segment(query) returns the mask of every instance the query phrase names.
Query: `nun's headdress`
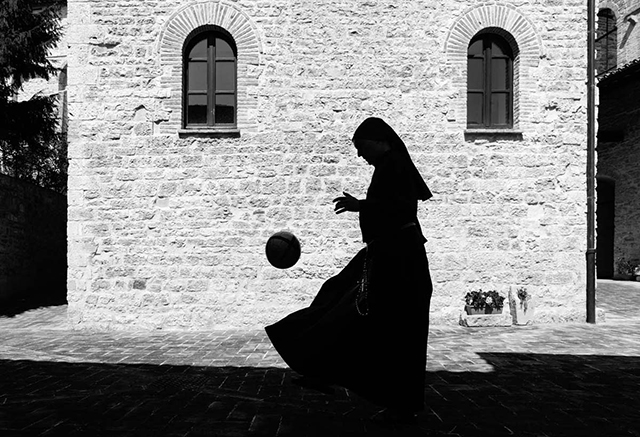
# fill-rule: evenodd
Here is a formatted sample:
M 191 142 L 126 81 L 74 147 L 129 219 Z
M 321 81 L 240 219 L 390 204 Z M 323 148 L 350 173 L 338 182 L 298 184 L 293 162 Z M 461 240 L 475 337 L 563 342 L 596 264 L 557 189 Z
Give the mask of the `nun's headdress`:
M 360 139 L 376 141 L 385 141 L 390 145 L 391 149 L 397 151 L 407 160 L 412 173 L 412 178 L 414 182 L 419 201 L 420 200 L 426 200 L 432 197 L 432 194 L 419 172 L 415 166 L 404 143 L 393 129 L 382 119 L 375 117 L 370 117 L 363 121 L 356 130 L 353 136 L 353 140 Z

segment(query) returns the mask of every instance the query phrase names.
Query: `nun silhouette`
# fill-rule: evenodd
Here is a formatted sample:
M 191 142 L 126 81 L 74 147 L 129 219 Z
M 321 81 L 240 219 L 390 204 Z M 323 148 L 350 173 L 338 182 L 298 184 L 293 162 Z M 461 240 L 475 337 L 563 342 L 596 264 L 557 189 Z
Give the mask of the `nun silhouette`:
M 336 213 L 357 212 L 363 240 L 366 244 L 340 273 L 325 282 L 309 307 L 297 311 L 265 329 L 275 348 L 291 369 L 303 376 L 297 380 L 299 384 L 326 392 L 331 392 L 331 385 L 340 385 L 385 408 L 380 414 L 390 420 L 410 420 L 424 408 L 424 389 L 430 304 L 432 285 L 422 231 L 417 217 L 418 201 L 431 198 L 432 194 L 412 161 L 405 145 L 392 128 L 381 118 L 365 119 L 355 132 L 352 140 L 359 155 L 375 168 L 365 199 L 359 200 L 346 192 L 334 200 Z

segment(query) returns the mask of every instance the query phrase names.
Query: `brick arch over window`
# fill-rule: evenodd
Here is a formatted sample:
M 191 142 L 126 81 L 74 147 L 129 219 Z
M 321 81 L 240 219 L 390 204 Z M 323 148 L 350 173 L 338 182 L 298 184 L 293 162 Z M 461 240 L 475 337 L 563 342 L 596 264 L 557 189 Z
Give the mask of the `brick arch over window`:
M 611 9 L 614 13 L 618 21 L 618 25 L 623 16 L 626 15 L 626 12 L 631 6 L 628 7 L 625 0 L 603 0 L 598 2 L 597 10 L 607 9 Z
M 467 57 L 467 51 L 471 40 L 480 33 L 487 32 L 495 33 L 504 37 L 515 50 L 514 71 L 514 128 L 522 129 L 529 119 L 530 113 L 527 92 L 535 92 L 536 81 L 532 70 L 538 67 L 543 51 L 542 41 L 533 24 L 512 6 L 498 4 L 472 6 L 455 20 L 448 33 L 444 47 L 448 64 L 454 71 L 453 78 L 453 85 L 459 97 L 456 101 L 456 120 L 462 125 L 466 125 Z
M 182 57 L 184 44 L 188 37 L 195 29 L 205 26 L 217 26 L 223 29 L 233 37 L 237 47 L 237 79 L 238 95 L 237 124 L 239 129 L 254 129 L 256 125 L 252 115 L 257 107 L 256 95 L 248 92 L 249 88 L 257 85 L 257 78 L 260 72 L 260 58 L 262 48 L 256 27 L 248 15 L 236 6 L 223 1 L 202 1 L 183 6 L 174 12 L 167 20 L 160 35 L 158 44 L 159 64 L 162 72 L 161 85 L 164 90 L 163 95 L 166 99 L 167 119 L 160 123 L 160 133 L 173 134 L 180 130 L 182 122 L 182 98 L 183 66 Z

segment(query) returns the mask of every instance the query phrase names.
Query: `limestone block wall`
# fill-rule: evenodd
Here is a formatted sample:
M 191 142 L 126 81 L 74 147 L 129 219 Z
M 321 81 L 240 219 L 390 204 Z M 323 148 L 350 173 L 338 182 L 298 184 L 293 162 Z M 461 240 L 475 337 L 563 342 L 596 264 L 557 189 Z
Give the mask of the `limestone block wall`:
M 426 234 L 433 279 L 432 323 L 456 324 L 467 290 L 495 288 L 505 294 L 510 286 L 526 285 L 536 300 L 537 322 L 584 321 L 586 225 L 586 58 L 586 5 L 579 0 L 474 2 L 461 0 L 396 2 L 346 1 L 85 1 L 69 0 L 69 225 L 69 317 L 76 327 L 96 329 L 206 329 L 220 327 L 260 327 L 310 303 L 323 281 L 337 273 L 362 246 L 356 215 L 334 215 L 331 200 L 344 191 L 363 198 L 373 169 L 357 157 L 349 138 L 366 116 L 382 116 L 399 132 L 433 191 L 435 198 L 420 205 L 420 219 Z M 221 26 L 234 35 L 238 48 L 238 138 L 202 138 L 181 134 L 181 35 L 205 23 Z M 511 133 L 466 133 L 466 48 L 475 32 L 494 27 L 510 33 L 518 48 L 516 86 L 517 123 Z M 302 258 L 291 270 L 271 268 L 263 253 L 269 235 L 284 228 L 296 233 L 302 244 Z
M 64 196 L 17 179 L 0 174 L 0 311 L 13 300 L 24 300 L 34 303 L 48 304 L 65 302 L 66 295 L 66 200 Z

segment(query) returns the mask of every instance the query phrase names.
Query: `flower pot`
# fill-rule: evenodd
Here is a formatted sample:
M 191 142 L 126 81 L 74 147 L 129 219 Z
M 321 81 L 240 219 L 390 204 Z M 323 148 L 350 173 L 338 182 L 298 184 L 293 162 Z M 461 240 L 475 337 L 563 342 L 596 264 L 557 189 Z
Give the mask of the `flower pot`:
M 502 314 L 502 308 L 498 309 L 491 307 L 486 306 L 482 308 L 475 308 L 469 305 L 465 305 L 465 311 L 467 315 L 494 314 Z

